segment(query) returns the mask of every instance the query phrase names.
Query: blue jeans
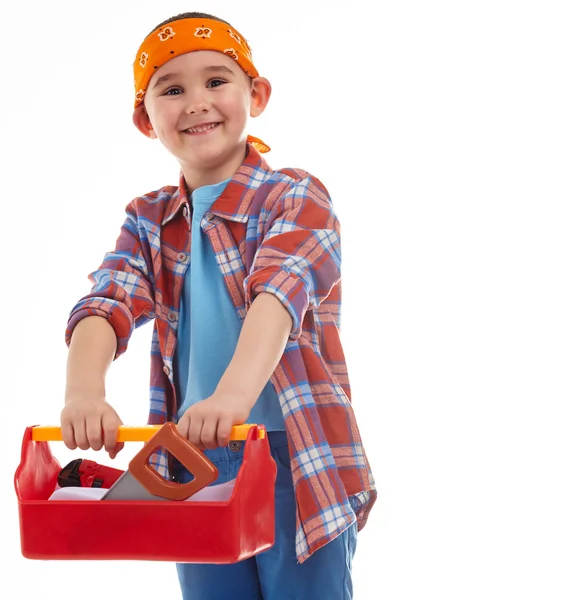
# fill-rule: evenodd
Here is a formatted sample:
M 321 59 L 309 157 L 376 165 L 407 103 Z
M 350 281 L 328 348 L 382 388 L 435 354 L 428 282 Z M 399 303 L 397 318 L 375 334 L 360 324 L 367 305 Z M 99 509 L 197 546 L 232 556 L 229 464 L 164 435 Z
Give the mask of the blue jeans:
M 298 564 L 295 552 L 296 506 L 287 442 L 285 432 L 269 432 L 269 438 L 272 455 L 278 467 L 275 492 L 275 544 L 270 549 L 243 561 L 228 565 L 176 564 L 183 600 L 351 600 L 353 596 L 351 575 L 352 561 L 356 546 L 356 524 L 317 551 L 302 564 Z M 236 477 L 243 458 L 244 442 L 231 442 L 228 447 L 204 451 L 220 471 L 217 483 L 223 483 Z M 175 477 L 183 483 L 193 477 L 183 469 Z

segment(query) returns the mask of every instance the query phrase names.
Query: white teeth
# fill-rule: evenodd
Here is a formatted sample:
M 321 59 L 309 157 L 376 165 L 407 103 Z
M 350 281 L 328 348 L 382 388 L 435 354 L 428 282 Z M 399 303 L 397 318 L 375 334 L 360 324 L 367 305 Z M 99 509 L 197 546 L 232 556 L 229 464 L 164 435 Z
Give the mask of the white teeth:
M 218 123 L 214 123 L 206 125 L 205 125 L 188 128 L 186 131 L 190 133 L 194 133 L 207 131 L 214 128 L 217 124 Z

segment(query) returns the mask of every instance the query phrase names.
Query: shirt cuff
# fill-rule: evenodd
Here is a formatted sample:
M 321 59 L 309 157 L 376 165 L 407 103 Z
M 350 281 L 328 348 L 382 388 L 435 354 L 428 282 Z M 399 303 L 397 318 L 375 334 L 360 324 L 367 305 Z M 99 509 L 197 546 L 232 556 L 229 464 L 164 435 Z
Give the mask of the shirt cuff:
M 293 341 L 299 338 L 302 330 L 302 325 L 305 314 L 309 307 L 309 296 L 304 280 L 282 268 L 276 267 L 267 267 L 254 272 L 246 278 L 245 287 L 246 308 L 249 308 L 257 295 L 263 292 L 271 293 L 279 299 L 291 316 L 293 323 L 289 338 Z
M 106 299 L 91 299 L 87 302 L 79 303 L 72 311 L 68 321 L 65 336 L 65 342 L 69 346 L 74 329 L 81 319 L 91 316 L 97 316 L 105 318 L 114 329 L 117 340 L 117 348 L 114 359 L 118 358 L 120 355 L 126 351 L 130 337 L 134 328 L 134 320 L 128 311 L 122 308 L 119 303 Z

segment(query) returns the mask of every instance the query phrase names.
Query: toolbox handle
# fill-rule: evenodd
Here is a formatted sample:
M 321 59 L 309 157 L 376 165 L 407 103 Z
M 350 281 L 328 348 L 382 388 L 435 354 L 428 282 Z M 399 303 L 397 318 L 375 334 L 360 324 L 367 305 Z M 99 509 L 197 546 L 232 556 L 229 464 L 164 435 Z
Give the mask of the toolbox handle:
M 117 437 L 117 442 L 148 442 L 159 430 L 163 426 L 159 425 L 148 425 L 144 426 L 119 426 Z M 61 427 L 57 426 L 36 426 L 32 428 L 32 440 L 37 442 L 62 441 L 62 434 Z M 245 441 L 250 428 L 258 426 L 254 424 L 242 424 L 233 427 L 230 437 L 231 441 Z M 265 428 L 258 428 L 258 438 L 262 440 L 265 436 Z

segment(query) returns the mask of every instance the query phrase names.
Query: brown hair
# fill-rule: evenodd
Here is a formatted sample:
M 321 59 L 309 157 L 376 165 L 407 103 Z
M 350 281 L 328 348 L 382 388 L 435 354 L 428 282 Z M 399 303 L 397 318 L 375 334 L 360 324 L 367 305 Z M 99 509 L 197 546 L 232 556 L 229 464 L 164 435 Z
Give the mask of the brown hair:
M 206 13 L 198 12 L 186 12 L 175 16 L 168 19 L 164 21 L 155 27 L 152 31 L 154 31 L 159 28 L 169 23 L 180 20 L 185 19 L 201 18 L 215 20 L 226 24 L 232 27 L 232 25 L 226 21 L 215 16 Z

